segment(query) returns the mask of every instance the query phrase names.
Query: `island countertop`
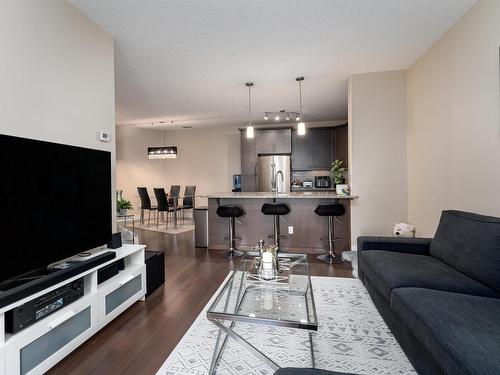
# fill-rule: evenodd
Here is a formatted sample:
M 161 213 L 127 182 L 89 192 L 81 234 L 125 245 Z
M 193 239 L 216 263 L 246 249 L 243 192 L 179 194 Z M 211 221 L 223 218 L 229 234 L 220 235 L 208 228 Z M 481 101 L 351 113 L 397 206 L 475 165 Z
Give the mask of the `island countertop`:
M 359 196 L 351 195 L 338 195 L 333 191 L 297 191 L 295 192 L 277 193 L 269 192 L 227 192 L 215 193 L 206 195 L 206 198 L 213 199 L 229 199 L 233 198 L 238 199 L 265 199 L 269 198 L 286 199 L 335 199 L 355 199 Z

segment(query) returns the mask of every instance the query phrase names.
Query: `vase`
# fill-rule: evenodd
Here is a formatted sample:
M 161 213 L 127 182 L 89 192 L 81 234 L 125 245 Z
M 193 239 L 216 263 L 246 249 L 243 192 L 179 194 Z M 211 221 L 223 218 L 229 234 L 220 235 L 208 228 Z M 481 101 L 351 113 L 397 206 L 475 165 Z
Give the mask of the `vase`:
M 348 184 L 336 184 L 336 194 L 339 195 L 348 195 L 349 193 L 349 188 Z

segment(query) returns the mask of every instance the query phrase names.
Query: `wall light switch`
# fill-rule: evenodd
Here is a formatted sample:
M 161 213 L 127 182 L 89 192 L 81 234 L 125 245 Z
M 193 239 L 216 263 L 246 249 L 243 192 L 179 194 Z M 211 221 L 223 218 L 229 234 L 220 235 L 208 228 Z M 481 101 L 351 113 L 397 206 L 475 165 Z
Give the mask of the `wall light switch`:
M 293 234 L 294 232 L 294 227 L 292 226 L 288 226 L 288 234 Z

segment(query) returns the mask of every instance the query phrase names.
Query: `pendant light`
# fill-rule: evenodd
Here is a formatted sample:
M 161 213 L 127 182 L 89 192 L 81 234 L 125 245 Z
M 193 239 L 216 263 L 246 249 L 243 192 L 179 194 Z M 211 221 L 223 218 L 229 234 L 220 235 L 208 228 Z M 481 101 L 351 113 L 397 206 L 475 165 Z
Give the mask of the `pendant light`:
M 250 139 L 254 138 L 254 129 L 251 122 L 251 87 L 255 84 L 252 82 L 246 82 L 245 84 L 248 88 L 248 109 L 249 113 L 248 118 L 248 125 L 246 129 L 246 137 Z
M 148 158 L 153 160 L 158 159 L 175 159 L 177 155 L 177 146 L 164 146 L 163 139 L 163 130 L 161 127 L 160 130 L 161 146 L 152 147 L 148 147 Z M 171 121 L 172 126 L 173 128 L 173 121 Z M 159 122 L 162 123 L 164 122 Z
M 296 77 L 296 80 L 299 84 L 299 113 L 300 121 L 298 124 L 297 133 L 300 137 L 301 136 L 306 134 L 306 127 L 303 119 L 302 104 L 302 82 L 304 79 L 303 75 L 302 76 Z

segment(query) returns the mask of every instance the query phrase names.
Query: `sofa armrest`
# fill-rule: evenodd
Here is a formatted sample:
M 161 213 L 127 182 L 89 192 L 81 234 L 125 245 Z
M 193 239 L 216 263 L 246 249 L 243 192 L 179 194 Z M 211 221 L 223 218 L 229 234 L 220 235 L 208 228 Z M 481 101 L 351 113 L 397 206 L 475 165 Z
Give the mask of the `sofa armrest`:
M 397 237 L 362 236 L 357 239 L 357 251 L 377 250 L 381 250 L 398 252 L 423 255 L 429 255 L 429 251 L 432 238 L 419 238 Z

